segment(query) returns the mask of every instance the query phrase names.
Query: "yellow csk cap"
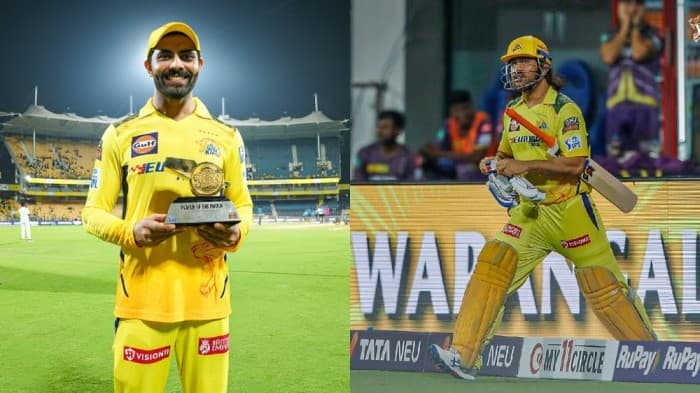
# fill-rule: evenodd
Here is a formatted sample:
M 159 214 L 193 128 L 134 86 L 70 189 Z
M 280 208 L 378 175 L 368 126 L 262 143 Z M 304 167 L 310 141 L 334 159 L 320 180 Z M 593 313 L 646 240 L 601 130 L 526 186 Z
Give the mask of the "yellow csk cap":
M 526 57 L 540 59 L 551 63 L 551 58 L 549 54 L 549 50 L 545 43 L 536 37 L 529 35 L 518 37 L 511 41 L 505 54 L 500 58 L 504 63 L 508 63 L 511 59 L 521 57 Z
M 188 25 L 182 22 L 175 22 L 177 21 L 167 23 L 154 30 L 150 35 L 148 40 L 148 44 L 146 52 L 146 59 L 151 52 L 165 35 L 172 33 L 181 33 L 191 39 L 194 44 L 197 51 L 201 52 L 200 44 L 198 37 L 192 28 Z

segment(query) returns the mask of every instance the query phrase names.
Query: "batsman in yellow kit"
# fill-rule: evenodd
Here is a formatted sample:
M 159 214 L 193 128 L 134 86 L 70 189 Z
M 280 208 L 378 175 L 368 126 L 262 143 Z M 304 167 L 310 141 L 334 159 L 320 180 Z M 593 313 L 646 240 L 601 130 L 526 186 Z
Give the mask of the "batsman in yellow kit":
M 115 312 L 115 336 L 113 346 L 115 392 L 161 393 L 166 385 L 171 360 L 176 359 L 184 393 L 223 393 L 227 391 L 229 356 L 229 317 L 231 313 L 228 268 L 226 253 L 236 251 L 245 239 L 252 222 L 252 206 L 245 175 L 245 149 L 239 132 L 213 118 L 201 101 L 193 96 L 192 90 L 203 65 L 199 39 L 190 26 L 179 22 L 170 22 L 153 31 L 149 37 L 144 65 L 155 84 L 154 95 L 138 113 L 108 128 L 100 141 L 87 200 L 83 213 L 83 222 L 88 232 L 103 240 L 120 245 Z M 197 193 L 186 172 L 168 166 L 172 163 L 199 163 L 223 172 L 224 196 L 234 204 L 241 221 L 234 225 L 222 222 L 183 227 L 165 221 L 169 206 L 178 197 L 193 197 Z M 123 213 L 121 218 L 111 215 L 121 191 L 123 195 Z
M 506 114 L 504 118 L 504 129 L 496 157 L 484 157 L 480 166 L 482 173 L 489 174 L 489 187 L 502 205 L 510 207 L 510 219 L 496 237 L 484 244 L 471 279 L 465 291 L 456 324 L 451 348 L 431 347 L 431 354 L 438 365 L 457 378 L 473 380 L 481 365 L 482 351 L 496 332 L 502 318 L 506 297 L 521 286 L 536 266 L 553 250 L 573 262 L 576 278 L 589 306 L 614 338 L 620 340 L 656 340 L 655 334 L 643 305 L 623 276 L 607 239 L 604 224 L 589 193 L 589 186 L 580 179 L 589 150 L 586 126 L 580 109 L 573 101 L 559 91 L 564 82 L 552 71 L 552 61 L 547 46 L 535 36 L 521 36 L 512 41 L 501 59 L 504 64 L 502 78 L 505 89 L 520 92 L 519 96 L 506 105 L 554 138 L 558 147 L 554 156 L 543 141 Z

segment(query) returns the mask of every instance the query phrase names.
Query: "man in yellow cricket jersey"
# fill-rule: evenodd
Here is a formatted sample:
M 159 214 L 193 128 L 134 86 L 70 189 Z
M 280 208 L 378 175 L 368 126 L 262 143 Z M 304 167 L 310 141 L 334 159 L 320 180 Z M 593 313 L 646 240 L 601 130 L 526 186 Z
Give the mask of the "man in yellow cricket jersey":
M 576 279 L 589 305 L 614 338 L 621 340 L 656 340 L 655 335 L 643 305 L 628 284 L 620 270 L 607 238 L 605 228 L 595 205 L 589 195 L 590 187 L 579 179 L 589 152 L 586 127 L 579 106 L 559 92 L 562 82 L 552 71 L 552 61 L 547 46 L 534 36 L 523 36 L 512 40 L 501 60 L 505 63 L 503 75 L 504 88 L 522 93 L 507 105 L 556 139 L 560 152 L 552 157 L 544 143 L 516 121 L 504 114 L 504 130 L 496 157 L 487 157 L 479 164 L 483 173 L 487 173 L 490 160 L 497 159 L 497 173 L 509 177 L 522 176 L 545 195 L 536 202 L 520 195 L 518 204 L 510 210 L 510 220 L 496 236 L 484 245 L 469 284 L 465 291 L 454 331 L 453 344 L 450 348 L 431 346 L 431 352 L 436 363 L 457 378 L 473 379 L 481 365 L 482 351 L 497 330 L 502 318 L 506 296 L 519 288 L 533 270 L 550 252 L 555 251 L 574 263 Z
M 149 37 L 144 65 L 155 84 L 154 95 L 138 113 L 108 128 L 100 141 L 83 217 L 87 232 L 121 247 L 115 308 L 114 373 L 116 392 L 162 392 L 166 384 L 171 358 L 176 357 L 184 392 L 227 392 L 230 305 L 228 268 L 225 253 L 238 250 L 252 223 L 252 204 L 245 177 L 244 146 L 239 132 L 213 118 L 201 101 L 193 97 L 192 91 L 203 65 L 199 40 L 194 31 L 185 23 L 171 22 L 153 31 Z M 223 169 L 225 182 L 229 184 L 223 194 L 235 204 L 241 221 L 238 225 L 213 224 L 182 228 L 165 222 L 166 213 L 171 202 L 177 198 L 194 196 L 188 178 L 165 167 L 166 158 L 211 163 Z M 125 209 L 120 219 L 110 214 L 122 190 Z

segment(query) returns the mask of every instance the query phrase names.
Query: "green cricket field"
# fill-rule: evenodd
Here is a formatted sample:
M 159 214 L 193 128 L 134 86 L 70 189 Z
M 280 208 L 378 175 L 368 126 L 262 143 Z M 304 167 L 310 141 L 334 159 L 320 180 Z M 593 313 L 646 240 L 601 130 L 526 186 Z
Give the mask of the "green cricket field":
M 415 392 L 460 393 L 476 392 L 483 393 L 655 393 L 660 392 L 689 393 L 698 391 L 697 385 L 618 382 L 533 379 L 490 377 L 478 377 L 473 381 L 465 381 L 456 379 L 448 374 L 375 371 L 353 371 L 351 375 L 352 393 L 396 393 Z
M 349 392 L 349 352 L 348 282 L 350 255 L 348 226 L 335 224 L 297 223 L 285 224 L 254 225 L 243 248 L 229 256 L 232 307 L 231 326 L 229 392 Z M 0 226 L 0 393 L 92 393 L 113 391 L 112 366 L 113 311 L 119 248 L 87 234 L 81 226 L 33 226 L 33 242 L 19 241 L 19 226 Z M 171 361 L 171 370 L 166 392 L 181 392 L 175 361 Z

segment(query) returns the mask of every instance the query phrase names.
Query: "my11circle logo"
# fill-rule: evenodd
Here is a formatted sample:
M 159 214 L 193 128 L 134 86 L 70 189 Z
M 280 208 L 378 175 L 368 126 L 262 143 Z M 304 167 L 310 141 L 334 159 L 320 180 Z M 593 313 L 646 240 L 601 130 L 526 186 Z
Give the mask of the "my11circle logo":
M 568 365 L 571 364 L 571 359 L 574 348 L 574 340 L 564 340 L 559 344 L 547 344 L 547 348 L 540 342 L 536 343 L 531 351 L 530 360 L 530 372 L 534 375 L 539 373 L 540 369 L 544 366 L 544 371 L 557 371 L 557 364 L 560 366 L 558 371 L 563 372 L 568 371 Z

